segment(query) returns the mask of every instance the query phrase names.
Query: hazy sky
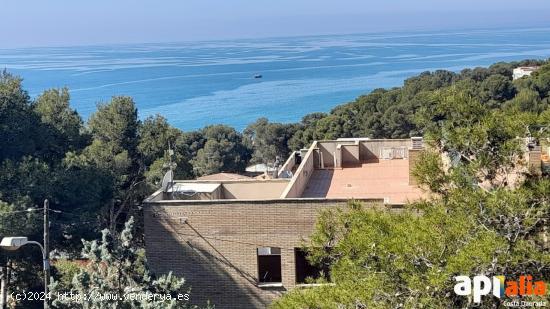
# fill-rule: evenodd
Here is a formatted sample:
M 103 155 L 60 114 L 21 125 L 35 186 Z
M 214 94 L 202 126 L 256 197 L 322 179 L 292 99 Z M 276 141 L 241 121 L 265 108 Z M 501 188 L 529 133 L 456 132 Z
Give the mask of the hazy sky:
M 379 0 L 181 0 L 0 0 L 0 47 L 78 45 L 108 43 L 152 42 L 283 36 L 413 30 L 433 30 L 479 28 L 550 26 L 550 0 Z

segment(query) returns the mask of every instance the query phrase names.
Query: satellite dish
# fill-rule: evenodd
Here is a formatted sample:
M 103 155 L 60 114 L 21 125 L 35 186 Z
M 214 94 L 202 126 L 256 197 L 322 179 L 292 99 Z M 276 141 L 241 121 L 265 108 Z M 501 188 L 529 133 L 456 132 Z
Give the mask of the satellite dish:
M 168 192 L 168 190 L 172 187 L 174 175 L 172 170 L 168 170 L 170 171 L 167 171 L 163 178 L 161 187 L 163 192 Z

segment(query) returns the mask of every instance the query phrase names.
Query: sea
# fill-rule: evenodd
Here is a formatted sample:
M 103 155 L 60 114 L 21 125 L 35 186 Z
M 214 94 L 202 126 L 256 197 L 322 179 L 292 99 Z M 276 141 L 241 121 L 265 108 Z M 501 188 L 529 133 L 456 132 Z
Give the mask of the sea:
M 550 26 L 546 28 L 458 30 L 452 31 L 375 33 L 209 41 L 167 43 L 122 44 L 89 46 L 0 49 L 0 67 L 23 78 L 23 85 L 33 99 L 48 88 L 69 87 L 71 96 L 71 104 L 85 120 L 95 111 L 98 103 L 106 102 L 115 94 L 134 97 L 141 119 L 158 114 L 165 116 L 172 125 L 186 131 L 199 129 L 211 124 L 226 124 L 241 130 L 260 117 L 267 117 L 270 121 L 287 123 L 299 121 L 304 115 L 314 112 L 327 112 L 336 106 L 350 101 L 377 88 L 401 86 L 405 79 L 422 72 L 443 69 L 454 71 L 480 66 L 487 66 L 495 62 L 528 59 L 546 59 L 550 57 Z

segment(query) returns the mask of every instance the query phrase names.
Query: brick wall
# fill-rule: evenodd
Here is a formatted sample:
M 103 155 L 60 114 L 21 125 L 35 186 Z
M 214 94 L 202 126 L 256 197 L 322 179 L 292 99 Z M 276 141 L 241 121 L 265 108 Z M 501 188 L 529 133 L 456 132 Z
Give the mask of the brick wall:
M 169 203 L 150 203 L 145 206 L 145 239 L 148 262 L 155 273 L 166 273 L 172 270 L 175 274 L 183 276 L 191 287 L 191 302 L 195 304 L 204 304 L 208 299 L 219 308 L 265 308 L 285 291 L 295 287 L 294 247 L 300 247 L 313 230 L 317 214 L 323 209 L 345 206 L 346 200 L 312 200 L 228 201 Z M 281 247 L 282 287 L 270 288 L 261 288 L 257 286 L 257 247 Z M 384 207 L 371 201 L 364 201 L 373 207 Z

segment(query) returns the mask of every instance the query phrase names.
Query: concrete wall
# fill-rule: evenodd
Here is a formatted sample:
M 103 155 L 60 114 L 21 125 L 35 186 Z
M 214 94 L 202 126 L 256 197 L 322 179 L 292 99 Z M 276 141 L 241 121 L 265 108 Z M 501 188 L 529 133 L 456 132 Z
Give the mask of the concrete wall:
M 296 171 L 290 183 L 280 196 L 282 198 L 296 198 L 300 197 L 306 187 L 308 182 L 316 167 L 319 166 L 319 149 L 317 148 L 318 144 L 317 142 L 313 142 L 306 154 L 302 156 L 302 160 L 300 165 Z
M 199 193 L 190 197 L 180 194 L 176 196 L 172 196 L 172 194 L 163 192 L 159 190 L 150 196 L 145 202 L 152 202 L 164 200 L 207 200 L 230 199 L 268 199 L 279 198 L 290 182 L 290 179 L 280 179 L 258 180 L 252 179 L 254 180 L 235 180 L 211 181 L 207 180 L 197 181 L 177 181 L 180 183 L 184 183 L 188 182 L 193 183 L 207 183 L 222 184 L 218 189 L 211 193 Z
M 336 154 L 336 161 L 341 164 L 342 163 L 341 158 L 341 152 L 339 153 L 338 149 L 338 145 L 353 145 L 356 143 L 353 141 L 319 141 L 317 145 L 318 145 L 319 150 L 323 168 L 334 168 L 335 166 L 335 152 Z M 337 168 L 342 166 L 336 166 Z
M 212 192 L 199 192 L 192 195 L 179 194 L 173 195 L 175 194 L 168 194 L 168 198 L 172 199 L 183 200 L 212 200 L 221 199 L 222 197 L 222 191 L 221 186 Z
M 336 168 L 342 168 L 342 148 L 343 146 L 339 144 L 337 144 L 336 147 L 336 149 L 333 154 L 334 158 L 333 167 Z
M 280 198 L 300 198 L 315 168 L 316 156 L 315 152 L 317 152 L 317 142 L 314 142 L 311 146 L 306 154 L 302 159 L 301 163 L 287 187 L 280 196 Z
M 360 142 L 361 160 L 364 161 L 375 160 L 380 159 L 381 152 L 383 148 L 405 147 L 408 150 L 411 147 L 412 143 L 410 139 L 385 139 L 383 140 L 376 140 L 362 141 Z M 405 154 L 407 158 L 407 152 L 405 150 Z
M 244 201 L 215 201 L 175 202 L 146 204 L 144 208 L 145 240 L 147 259 L 154 273 L 163 274 L 170 272 L 183 277 L 192 288 L 190 295 L 190 303 L 202 305 L 209 299 L 218 309 L 231 308 L 265 308 L 277 297 L 296 286 L 294 252 L 294 248 L 301 247 L 313 230 L 317 216 L 320 210 L 344 206 L 347 202 L 343 200 L 299 199 L 298 200 Z M 281 247 L 282 287 L 258 288 L 257 247 Z M 370 202 L 371 207 L 385 207 L 378 203 L 374 204 Z
M 289 157 L 287 160 L 280 169 L 279 172 L 278 176 L 280 177 L 281 176 L 283 172 L 287 171 L 288 172 L 292 172 L 296 165 L 296 156 L 297 152 L 293 152 Z
M 359 143 L 358 143 L 354 145 L 343 145 L 341 148 L 342 162 L 342 166 L 351 166 L 361 164 L 360 153 Z
M 152 202 L 166 200 L 214 200 L 223 198 L 223 190 L 221 185 L 212 192 L 199 192 L 192 195 L 187 195 L 180 193 L 173 194 L 172 192 L 164 192 L 160 189 L 154 193 L 144 201 L 146 202 Z
M 323 168 L 339 168 L 338 163 L 344 164 L 357 164 L 361 162 L 371 161 L 380 159 L 381 152 L 383 148 L 392 148 L 405 147 L 405 158 L 408 158 L 408 149 L 411 147 L 412 143 L 411 139 L 383 139 L 363 140 L 359 139 L 357 140 L 318 141 L 318 146 L 322 160 Z M 342 145 L 340 148 L 341 152 L 338 151 L 338 145 Z M 358 147 L 354 146 L 358 142 Z M 335 167 L 335 158 L 337 163 Z
M 334 154 L 336 151 L 337 144 L 333 142 L 318 142 L 318 146 L 320 155 L 320 166 L 324 168 L 334 168 L 334 163 L 335 159 Z
M 282 193 L 291 181 L 288 179 L 279 179 L 275 180 L 268 180 L 232 182 L 223 182 L 223 199 L 268 199 L 279 198 Z
M 309 156 L 307 160 L 302 162 L 302 164 L 292 179 L 289 185 L 281 195 L 282 198 L 296 198 L 300 197 L 306 187 L 309 180 L 314 171 L 313 156 Z

